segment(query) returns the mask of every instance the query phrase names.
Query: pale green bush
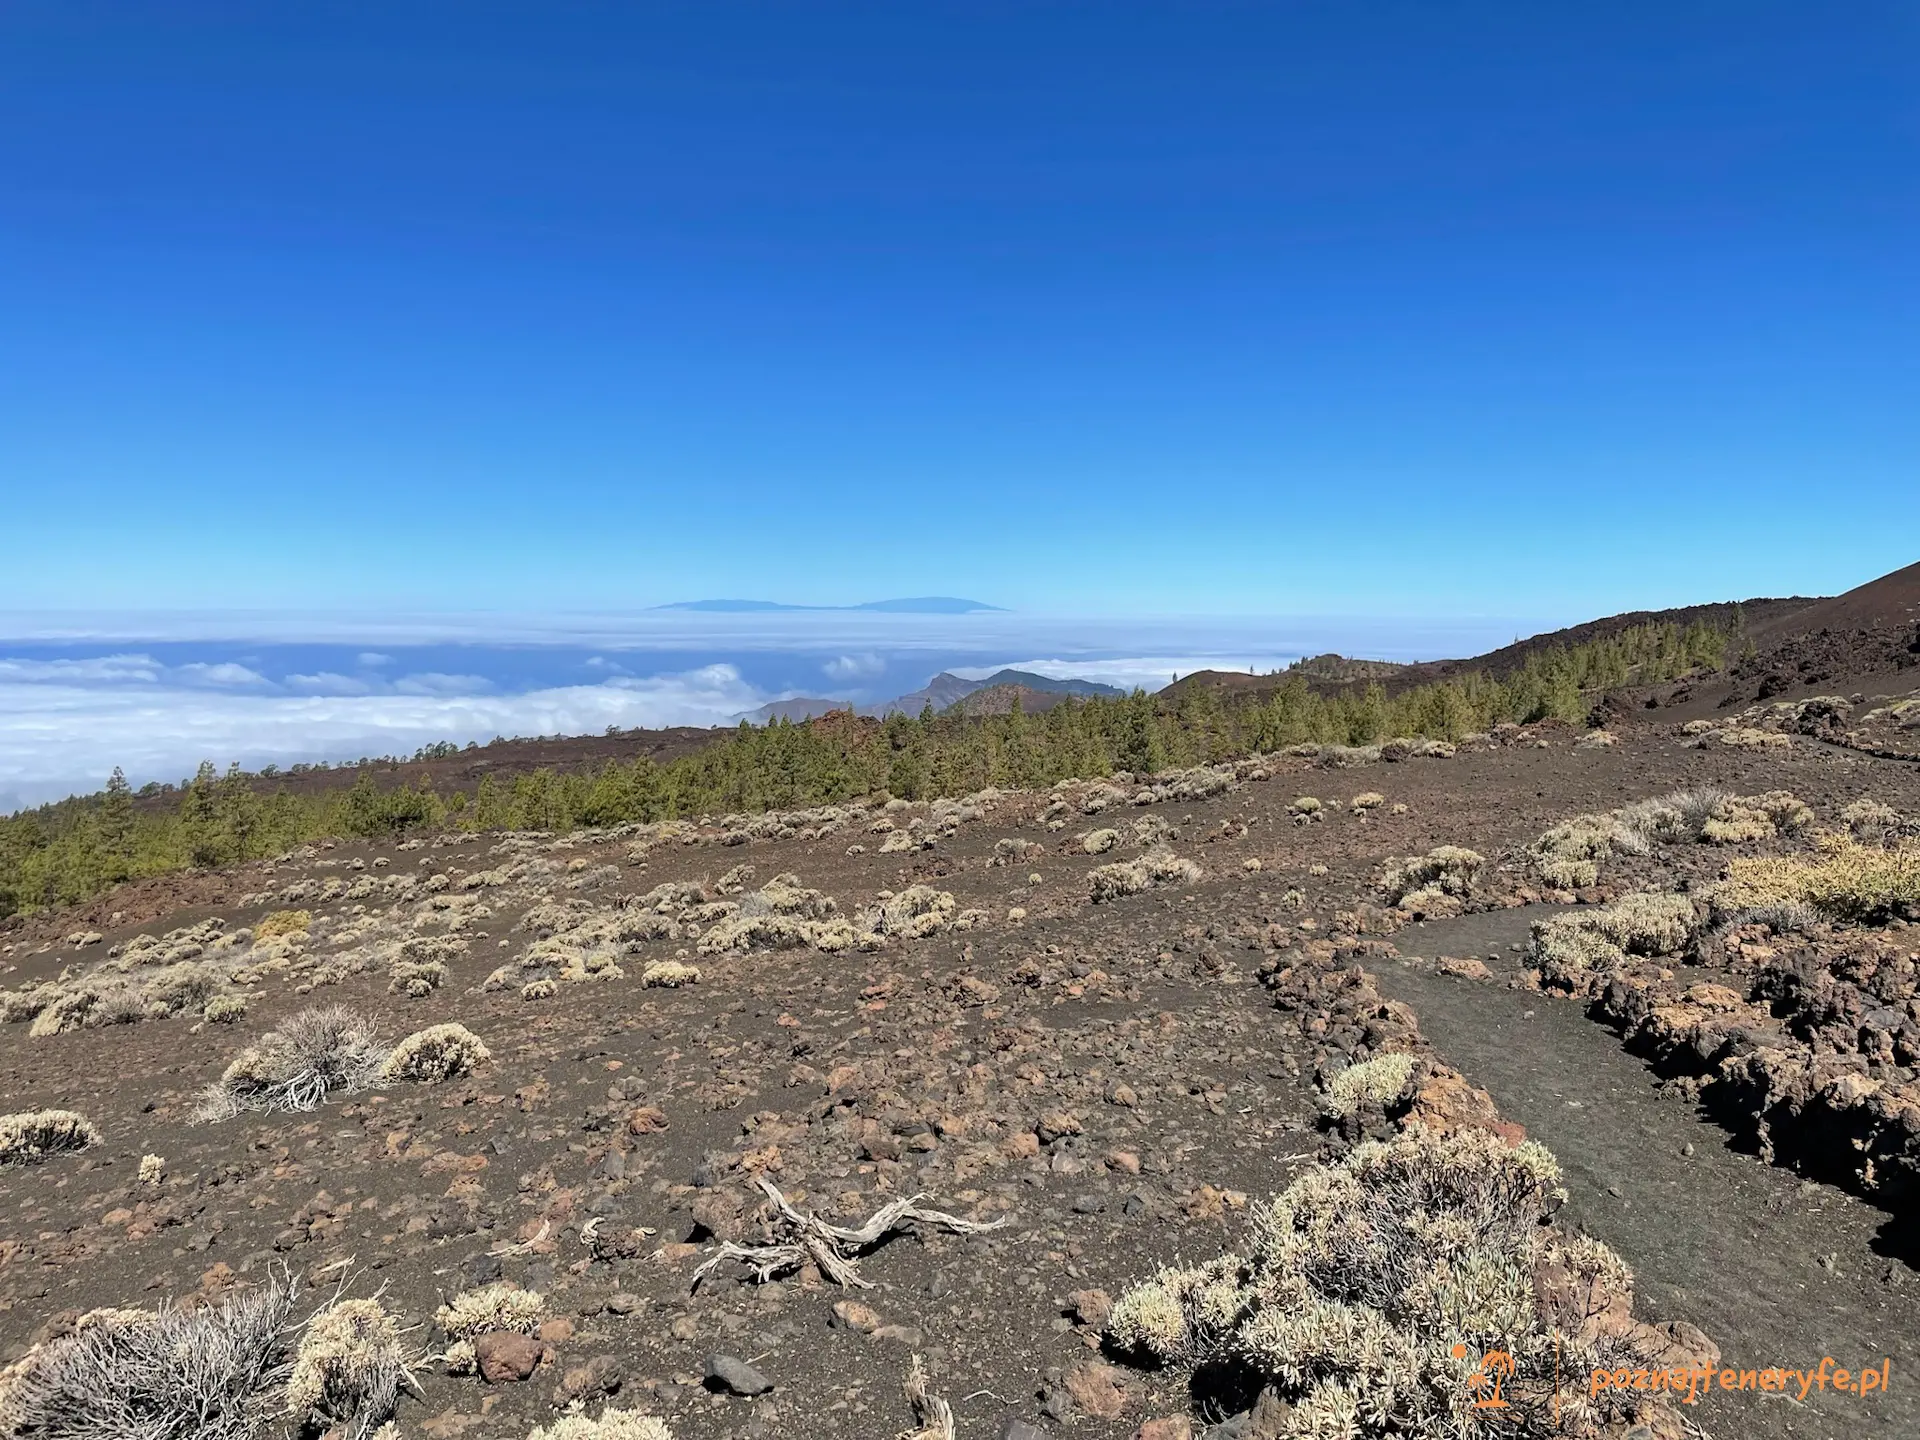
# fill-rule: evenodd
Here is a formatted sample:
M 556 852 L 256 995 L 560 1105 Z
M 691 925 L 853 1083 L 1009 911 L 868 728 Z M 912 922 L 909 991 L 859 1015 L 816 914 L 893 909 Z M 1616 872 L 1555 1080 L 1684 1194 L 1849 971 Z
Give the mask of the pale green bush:
M 1485 862 L 1484 857 L 1469 849 L 1448 845 L 1435 848 L 1423 856 L 1389 860 L 1380 886 L 1388 903 L 1397 905 L 1422 892 L 1435 892 L 1458 898 L 1467 897 Z
M 633 1411 L 619 1411 L 608 1408 L 596 1419 L 589 1419 L 583 1415 L 565 1415 L 531 1432 L 527 1440 L 672 1440 L 671 1433 L 662 1420 Z
M 471 1340 L 485 1333 L 506 1331 L 531 1334 L 537 1331 L 544 1317 L 545 1304 L 543 1296 L 502 1281 L 463 1291 L 438 1310 L 436 1320 L 442 1331 L 452 1340 Z
M 0 1165 L 20 1165 L 36 1163 L 53 1155 L 77 1151 L 101 1142 L 100 1132 L 84 1117 L 70 1110 L 47 1109 L 0 1116 Z
M 1674 954 L 1686 948 L 1700 929 L 1701 919 L 1693 899 L 1686 895 L 1642 891 L 1630 893 L 1609 906 L 1571 910 L 1534 923 L 1529 942 L 1529 957 L 1547 983 L 1578 992 L 1589 988 L 1632 955 L 1654 956 Z
M 336 1302 L 315 1316 L 302 1333 L 287 1386 L 287 1411 L 315 1429 L 352 1426 L 352 1434 L 363 1436 L 393 1415 L 400 1389 L 411 1382 L 398 1325 L 376 1299 L 353 1299 Z
M 1415 1056 L 1405 1053 L 1396 1052 L 1379 1055 L 1351 1066 L 1334 1077 L 1328 1088 L 1326 1104 L 1329 1112 L 1340 1119 L 1352 1115 L 1369 1103 L 1389 1108 L 1406 1095 L 1416 1063 Z
M 1171 1267 L 1121 1295 L 1106 1332 L 1116 1348 L 1159 1363 L 1197 1364 L 1230 1359 L 1250 1368 L 1291 1406 L 1283 1435 L 1477 1440 L 1481 1437 L 1549 1437 L 1560 1423 L 1595 1426 L 1613 1417 L 1576 1388 L 1555 1397 L 1555 1376 L 1612 1364 L 1630 1354 L 1626 1341 L 1580 1325 L 1585 1315 L 1559 1315 L 1534 1285 L 1536 1274 L 1561 1273 L 1602 1302 L 1631 1282 L 1623 1265 L 1596 1241 L 1564 1236 L 1547 1223 L 1563 1196 L 1553 1156 L 1531 1141 L 1514 1147 L 1471 1128 L 1444 1135 L 1416 1128 L 1391 1141 L 1362 1143 L 1337 1164 L 1314 1166 L 1252 1216 L 1251 1249 L 1199 1267 Z M 1475 1410 L 1468 1382 L 1481 1353 L 1505 1349 L 1515 1362 L 1504 1411 Z
M 464 1075 L 491 1058 L 491 1053 L 477 1036 L 460 1024 L 448 1022 L 423 1029 L 402 1039 L 385 1058 L 379 1073 L 383 1082 L 409 1081 L 421 1083 L 437 1083 Z

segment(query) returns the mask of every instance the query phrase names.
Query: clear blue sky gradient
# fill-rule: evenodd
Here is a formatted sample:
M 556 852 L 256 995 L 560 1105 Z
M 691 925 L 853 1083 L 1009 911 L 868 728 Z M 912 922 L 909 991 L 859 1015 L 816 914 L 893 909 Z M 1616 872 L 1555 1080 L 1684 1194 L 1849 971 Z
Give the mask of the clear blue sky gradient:
M 0 22 L 0 606 L 621 607 L 723 594 L 825 602 L 944 592 L 1045 613 L 1587 614 L 1744 594 L 1835 591 L 1920 557 L 1920 13 L 1911 4 L 723 4 L 118 4 L 12 0 Z

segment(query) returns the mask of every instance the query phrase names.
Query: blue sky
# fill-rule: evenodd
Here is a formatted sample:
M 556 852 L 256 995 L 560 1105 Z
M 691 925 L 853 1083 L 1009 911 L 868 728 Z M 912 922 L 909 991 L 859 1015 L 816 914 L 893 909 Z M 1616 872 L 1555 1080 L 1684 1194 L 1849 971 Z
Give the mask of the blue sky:
M 1037 614 L 1521 615 L 1568 621 L 1633 606 L 1845 587 L 1913 560 L 1920 527 L 1920 12 L 1908 4 L 1082 5 L 113 4 L 16 0 L 0 12 L 0 608 L 616 609 L 715 594 L 826 602 L 954 592 Z
M 446 739 L 717 721 L 789 694 L 884 700 L 944 669 L 1022 664 L 1147 686 L 1199 665 L 1268 667 L 1325 648 L 1395 659 L 1474 653 L 1534 631 L 1622 610 L 1764 594 L 1835 592 L 1920 558 L 1920 9 L 1900 4 L 728 4 L 131 4 L 11 0 L 0 15 L 0 809 L 99 785 L 116 762 L 141 782 L 215 763 L 345 759 Z M 721 595 L 834 604 L 934 593 L 1009 607 L 990 617 L 647 617 L 643 606 Z

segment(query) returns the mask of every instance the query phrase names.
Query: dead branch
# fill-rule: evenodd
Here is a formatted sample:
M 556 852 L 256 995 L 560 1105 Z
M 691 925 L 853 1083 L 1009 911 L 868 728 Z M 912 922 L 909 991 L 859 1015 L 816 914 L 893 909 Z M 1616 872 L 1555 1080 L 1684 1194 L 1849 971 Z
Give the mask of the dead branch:
M 953 1413 L 947 1401 L 932 1395 L 920 1356 L 916 1353 L 911 1358 L 909 1372 L 904 1389 L 919 1426 L 916 1430 L 903 1433 L 899 1440 L 955 1440 L 956 1433 Z
M 751 1269 L 760 1283 L 801 1268 L 811 1260 L 829 1279 L 846 1288 L 871 1288 L 856 1270 L 859 1256 L 889 1235 L 914 1223 L 933 1225 L 955 1234 L 973 1234 L 998 1229 L 1009 1223 L 1005 1217 L 992 1222 L 976 1222 L 920 1206 L 922 1194 L 890 1201 L 858 1228 L 835 1226 L 814 1214 L 798 1212 L 775 1185 L 762 1176 L 755 1180 L 776 1209 L 771 1225 L 775 1237 L 767 1244 L 747 1245 L 724 1241 L 694 1273 L 691 1287 L 696 1288 L 709 1272 L 727 1260 L 738 1260 Z

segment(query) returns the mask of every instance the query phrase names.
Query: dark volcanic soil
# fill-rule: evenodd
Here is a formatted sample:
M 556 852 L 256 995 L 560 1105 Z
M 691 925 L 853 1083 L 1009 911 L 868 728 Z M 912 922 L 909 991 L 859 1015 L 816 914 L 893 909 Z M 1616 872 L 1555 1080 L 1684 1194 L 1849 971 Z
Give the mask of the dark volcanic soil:
M 894 1435 L 911 1424 L 899 1387 L 916 1352 L 967 1437 L 999 1437 L 1007 1418 L 1103 1440 L 1189 1409 L 1180 1374 L 1126 1371 L 1122 1412 L 1102 1417 L 1065 1402 L 1060 1375 L 1098 1358 L 1092 1289 L 1115 1294 L 1174 1257 L 1199 1261 L 1241 1241 L 1245 1210 L 1322 1154 L 1315 1046 L 1259 983 L 1263 965 L 1363 963 L 1411 1005 L 1437 1049 L 1563 1160 L 1575 1215 L 1640 1273 L 1642 1314 L 1695 1322 L 1744 1365 L 1893 1357 L 1893 1393 L 1879 1401 L 1719 1399 L 1693 1416 L 1716 1436 L 1915 1434 L 1915 1274 L 1880 1248 L 1883 1213 L 1734 1149 L 1569 1002 L 1404 968 L 1392 953 L 1505 954 L 1544 906 L 1401 929 L 1378 903 L 1382 860 L 1458 843 L 1489 858 L 1489 895 L 1507 904 L 1545 891 L 1518 851 L 1556 821 L 1686 785 L 1795 792 L 1827 824 L 1863 794 L 1920 815 L 1920 770 L 1795 738 L 1781 751 L 1689 748 L 1662 717 L 1639 722 L 1612 748 L 1576 749 L 1563 728 L 1464 748 L 1456 757 L 1332 770 L 1293 758 L 1210 797 L 1067 813 L 1049 830 L 1042 796 L 993 796 L 948 828 L 925 808 L 843 817 L 831 834 L 720 843 L 717 826 L 634 853 L 634 837 L 476 837 L 464 843 L 321 848 L 207 890 L 183 885 L 178 916 L 151 897 L 93 943 L 0 946 L 6 989 L 108 963 L 108 950 L 215 914 L 231 934 L 287 907 L 311 912 L 311 938 L 287 951 L 205 938 L 200 958 L 255 965 L 246 1015 L 230 1025 L 179 1017 L 33 1037 L 26 1021 L 0 1027 L 3 1108 L 72 1107 L 99 1125 L 104 1141 L 83 1154 L 0 1170 L 0 1361 L 12 1359 L 64 1312 L 222 1293 L 283 1265 L 315 1285 L 383 1295 L 424 1353 L 444 1350 L 434 1311 L 466 1286 L 501 1274 L 547 1297 L 542 1361 L 529 1380 L 494 1384 L 426 1362 L 398 1420 L 402 1436 L 522 1437 L 571 1399 L 602 1396 L 664 1416 L 677 1437 Z M 195 1097 L 243 1047 L 301 1008 L 326 1001 L 366 1011 L 389 1040 L 444 1020 L 467 1025 L 493 1052 L 472 1077 L 337 1096 L 318 1111 L 189 1123 Z M 716 882 L 745 862 L 747 893 L 786 871 L 851 915 L 919 882 L 982 914 L 970 929 L 884 938 L 873 949 L 700 952 L 694 910 L 671 909 L 672 934 L 589 937 L 665 882 Z M 844 1224 L 901 1195 L 1004 1228 L 975 1236 L 903 1233 L 861 1262 L 879 1331 L 833 1323 L 844 1292 L 809 1274 L 758 1287 L 731 1265 L 690 1286 L 717 1237 L 753 1237 L 754 1176 Z M 1200 879 L 1092 905 L 1089 873 L 1139 854 L 1134 827 L 1157 820 Z M 1729 856 L 1805 847 L 1783 840 L 1636 860 L 1597 888 L 1715 874 Z M 417 1000 L 389 988 L 402 943 L 442 942 L 448 977 Z M 776 1387 L 753 1400 L 710 1392 L 701 1376 L 715 1352 L 753 1363 Z M 1384 803 L 1297 823 L 1287 807 L 1302 794 L 1346 802 L 1365 791 Z M 563 965 L 601 946 L 618 961 L 617 977 L 566 979 Z M 649 988 L 644 970 L 676 956 L 700 968 L 698 983 Z M 921 821 L 909 848 L 884 853 L 880 819 Z M 1080 838 L 1107 827 L 1124 837 L 1108 854 L 1088 855 Z M 553 974 L 549 997 L 522 999 L 523 981 Z M 160 1183 L 138 1181 L 142 1155 L 160 1156 Z

